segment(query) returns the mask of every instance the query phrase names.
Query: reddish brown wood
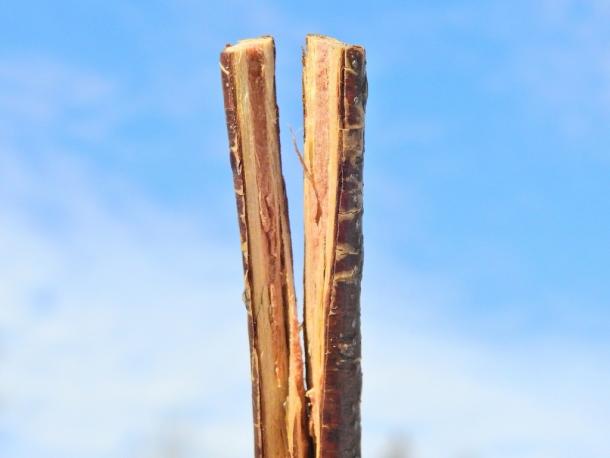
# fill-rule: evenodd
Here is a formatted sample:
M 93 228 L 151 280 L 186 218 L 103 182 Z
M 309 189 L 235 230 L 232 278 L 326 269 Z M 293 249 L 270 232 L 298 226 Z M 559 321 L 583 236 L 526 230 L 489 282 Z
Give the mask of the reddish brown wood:
M 361 385 L 360 288 L 363 258 L 362 217 L 362 172 L 364 145 L 364 115 L 367 92 L 364 48 L 342 43 L 329 37 L 309 35 L 303 59 L 303 95 L 305 126 L 304 166 L 306 171 L 304 212 L 305 230 L 305 326 L 307 390 L 305 395 L 292 266 L 292 254 L 287 203 L 280 156 L 278 114 L 275 98 L 275 47 L 270 37 L 242 41 L 226 48 L 221 55 L 222 80 L 242 249 L 245 287 L 244 298 L 248 315 L 252 378 L 252 391 L 256 458 L 307 458 L 360 457 L 360 405 Z
M 274 77 L 275 47 L 271 37 L 263 37 L 258 39 L 246 40 L 225 48 L 221 55 L 221 70 L 232 165 L 242 247 L 245 289 L 244 298 L 247 308 L 251 359 L 255 454 L 256 458 L 304 458 L 308 456 L 302 363 L 293 275 L 292 254 L 287 202 L 281 168 L 278 119 Z
M 362 215 L 362 172 L 364 145 L 364 115 L 367 92 L 364 48 L 357 46 L 350 46 L 327 37 L 311 35 L 307 38 L 304 60 L 305 162 L 312 179 L 305 182 L 305 317 L 310 434 L 313 438 L 316 457 L 360 457 L 361 340 L 360 327 L 360 288 L 363 260 Z

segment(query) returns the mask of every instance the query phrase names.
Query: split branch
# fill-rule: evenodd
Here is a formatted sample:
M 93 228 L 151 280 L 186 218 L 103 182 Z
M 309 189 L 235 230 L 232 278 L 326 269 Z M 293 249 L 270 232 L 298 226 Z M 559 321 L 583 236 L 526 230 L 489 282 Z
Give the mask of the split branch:
M 233 46 L 227 46 L 221 55 L 221 68 L 227 124 L 242 247 L 245 288 L 244 299 L 247 307 L 251 360 L 253 408 L 255 440 L 255 457 L 260 458 L 304 458 L 308 456 L 302 363 L 293 275 L 293 266 L 287 202 L 281 168 L 278 117 L 275 92 L 275 49 L 273 39 L 268 36 L 256 39 L 244 40 Z
M 310 402 L 309 427 L 315 449 L 315 457 L 360 457 L 361 340 L 360 329 L 360 286 L 363 262 L 362 237 L 362 171 L 364 144 L 364 112 L 367 94 L 364 48 L 357 46 L 350 46 L 328 37 L 308 35 L 303 60 L 303 88 L 305 127 L 304 159 L 306 168 L 313 178 L 304 183 L 305 205 L 305 263 L 304 280 L 305 338 L 307 354 L 307 396 Z
M 275 47 L 270 37 L 242 41 L 226 48 L 221 55 L 222 78 L 242 248 L 250 344 L 256 458 L 309 458 L 360 457 L 360 401 L 361 389 L 360 284 L 362 272 L 362 167 L 364 147 L 364 112 L 367 94 L 364 48 L 351 46 L 328 37 L 309 35 L 303 59 L 303 97 L 305 120 L 305 139 L 303 163 L 306 177 L 304 192 L 305 250 L 304 295 L 307 392 L 305 396 L 294 283 L 288 210 L 281 168 L 277 104 L 275 100 Z

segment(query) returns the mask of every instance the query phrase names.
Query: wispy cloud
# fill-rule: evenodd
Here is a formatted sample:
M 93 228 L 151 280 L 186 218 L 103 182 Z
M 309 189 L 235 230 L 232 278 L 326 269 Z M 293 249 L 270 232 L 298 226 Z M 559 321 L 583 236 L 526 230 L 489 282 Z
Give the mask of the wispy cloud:
M 283 120 L 299 127 L 301 113 L 298 47 L 306 31 L 329 32 L 368 46 L 371 89 L 367 130 L 366 221 L 367 253 L 363 302 L 365 392 L 363 408 L 365 456 L 380 456 L 393 436 L 408 439 L 415 457 L 604 457 L 610 454 L 606 438 L 610 410 L 606 315 L 585 290 L 567 282 L 543 293 L 536 279 L 510 298 L 514 277 L 544 277 L 525 253 L 511 250 L 515 237 L 493 233 L 501 224 L 481 227 L 482 214 L 502 212 L 501 225 L 504 231 L 539 231 L 552 238 L 550 226 L 528 226 L 519 203 L 489 197 L 478 179 L 505 183 L 507 193 L 531 204 L 536 195 L 520 188 L 521 168 L 508 181 L 503 169 L 524 166 L 476 149 L 481 139 L 496 145 L 495 133 L 479 128 L 488 117 L 505 122 L 488 111 L 490 93 L 518 101 L 517 115 L 538 116 L 561 138 L 598 140 L 609 115 L 607 3 L 566 1 L 477 6 L 429 6 L 363 5 L 325 17 L 293 7 L 236 2 L 212 16 L 208 6 L 187 0 L 164 7 L 104 5 L 104 27 L 110 22 L 120 31 L 95 69 L 42 51 L 0 59 L 0 371 L 0 454 L 12 457 L 133 457 L 137 458 L 240 457 L 251 455 L 250 390 L 245 315 L 240 299 L 242 277 L 218 80 L 217 53 L 225 42 L 270 31 L 278 36 L 278 91 Z M 196 204 L 170 202 L 172 192 L 190 178 L 200 194 Z M 286 161 L 290 190 L 300 200 L 300 168 L 295 159 Z M 535 179 L 540 198 L 531 211 L 548 210 L 551 197 Z M 502 130 L 507 149 L 522 130 Z M 299 227 L 299 203 L 292 199 L 293 219 Z M 479 300 L 483 290 L 493 292 L 494 300 Z M 155 193 L 140 185 L 155 182 Z M 548 138 L 536 137 L 548 151 Z M 597 225 L 601 216 L 581 224 Z M 553 264 L 557 255 L 539 260 Z M 206 157 L 205 165 L 191 158 Z
M 415 319 L 409 323 L 405 321 L 390 327 L 387 322 L 365 326 L 364 370 L 367 375 L 364 394 L 365 442 L 369 456 L 382 449 L 388 431 L 401 432 L 411 440 L 414 456 L 428 458 L 455 456 L 541 457 L 604 456 L 610 452 L 605 436 L 610 420 L 607 415 L 610 399 L 603 388 L 610 380 L 610 372 L 599 362 L 607 358 L 603 351 L 584 356 L 582 349 L 574 349 L 562 339 L 525 340 L 522 344 L 512 343 L 505 347 L 485 344 L 442 327 L 438 329 Z
M 120 100 L 116 85 L 111 79 L 48 59 L 37 57 L 0 60 L 0 127 L 4 139 L 18 137 L 21 141 L 25 137 L 30 141 L 71 135 L 79 138 L 98 139 L 108 134 L 110 128 L 116 125 L 122 107 L 113 105 L 113 101 Z
M 96 165 L 95 157 L 82 152 L 117 135 L 117 130 L 152 108 L 170 118 L 183 115 L 184 109 L 174 97 L 152 99 L 143 92 L 130 94 L 126 82 L 59 61 L 40 58 L 22 58 L 0 61 L 0 130 L 3 139 L 0 148 L 0 269 L 0 388 L 0 453 L 16 457 L 168 456 L 179 452 L 164 449 L 182 447 L 184 456 L 245 456 L 251 452 L 249 378 L 245 315 L 240 295 L 242 280 L 238 244 L 225 245 L 229 237 L 215 238 L 197 216 L 159 204 L 133 183 Z M 230 447 L 220 439 L 231 437 Z M 84 148 L 74 140 L 86 140 Z
M 136 453 L 166 425 L 186 423 L 198 438 L 202 431 L 220 430 L 222 424 L 232 432 L 249 427 L 248 364 L 243 307 L 240 302 L 241 276 L 239 269 L 239 251 L 209 240 L 189 218 L 140 199 L 134 191 L 124 195 L 118 211 L 86 183 L 99 180 L 57 152 L 49 159 L 32 167 L 4 148 L 0 182 L 7 184 L 0 193 L 2 226 L 0 232 L 2 289 L 1 294 L 0 334 L 2 345 L 0 395 L 2 399 L 2 420 L 0 424 L 7 453 L 13 456 L 123 456 L 128 449 Z M 210 434 L 194 445 L 197 456 L 237 456 L 249 453 L 249 434 L 226 449 Z

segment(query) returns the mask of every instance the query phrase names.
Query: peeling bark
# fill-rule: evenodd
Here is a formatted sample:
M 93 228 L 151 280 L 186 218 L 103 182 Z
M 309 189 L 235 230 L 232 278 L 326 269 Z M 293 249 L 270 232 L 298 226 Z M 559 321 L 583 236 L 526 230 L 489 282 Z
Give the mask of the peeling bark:
M 292 254 L 287 203 L 281 167 L 278 116 L 275 93 L 275 47 L 271 36 L 256 39 L 244 40 L 235 45 L 226 47 L 220 57 L 226 117 L 242 247 L 245 289 L 244 298 L 247 311 L 251 360 L 255 455 L 258 458 L 305 458 L 309 456 L 309 450 L 304 403 L 303 360 L 300 344 L 294 285 Z
M 305 267 L 304 278 L 305 340 L 307 355 L 307 396 L 309 400 L 309 430 L 313 440 L 315 457 L 360 457 L 361 336 L 360 331 L 360 286 L 363 260 L 362 217 L 362 170 L 364 146 L 364 114 L 367 92 L 364 48 L 357 46 L 350 46 L 328 37 L 308 35 L 303 60 L 303 89 L 305 128 L 304 162 L 311 180 L 305 180 Z

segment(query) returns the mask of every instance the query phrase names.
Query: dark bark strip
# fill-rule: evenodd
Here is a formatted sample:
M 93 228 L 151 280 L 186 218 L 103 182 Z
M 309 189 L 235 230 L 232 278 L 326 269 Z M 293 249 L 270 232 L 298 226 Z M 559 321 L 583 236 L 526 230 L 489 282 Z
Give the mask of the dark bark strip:
M 299 339 L 292 265 L 292 256 L 286 195 L 281 169 L 277 106 L 275 100 L 274 64 L 275 52 L 273 41 L 269 36 L 258 39 L 245 40 L 233 46 L 229 46 L 221 53 L 221 68 L 225 105 L 243 256 L 245 292 L 244 296 L 248 317 L 251 358 L 255 454 L 256 458 L 308 458 L 308 447 L 305 428 L 304 392 L 302 368 L 302 356 Z
M 366 98 L 366 77 L 364 71 L 365 58 L 363 49 L 358 47 L 346 47 L 344 57 L 341 113 L 342 117 L 341 130 L 339 177 L 335 251 L 326 341 L 328 351 L 325 363 L 325 388 L 322 410 L 322 443 L 329 449 L 323 456 L 360 457 L 360 402 L 362 378 L 360 361 L 361 355 L 360 312 L 360 290 L 363 262 L 362 207 L 362 172 L 364 145 L 364 106 Z M 330 454 L 334 448 L 336 455 Z
M 305 184 L 305 234 L 306 240 L 305 301 L 308 395 L 310 402 L 310 428 L 317 458 L 343 457 L 348 458 L 360 457 L 361 338 L 360 331 L 360 288 L 363 258 L 362 215 L 362 174 L 364 143 L 364 114 L 367 92 L 364 49 L 358 46 L 350 46 L 326 37 L 308 36 L 304 60 L 305 160 L 315 184 Z M 316 217 L 315 199 L 320 199 L 321 215 Z

